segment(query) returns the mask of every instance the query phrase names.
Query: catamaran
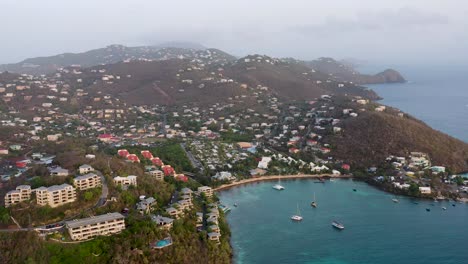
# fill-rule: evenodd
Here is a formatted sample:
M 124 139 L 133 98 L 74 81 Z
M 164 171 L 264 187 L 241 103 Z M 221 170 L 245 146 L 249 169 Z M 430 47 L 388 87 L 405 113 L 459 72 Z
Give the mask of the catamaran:
M 315 191 L 314 193 L 314 198 L 312 202 L 311 201 L 311 206 L 315 208 L 317 207 L 317 205 L 315 197 Z
M 303 219 L 303 218 L 300 214 L 299 207 L 297 204 L 297 210 L 296 215 L 291 216 L 291 220 L 296 221 L 302 221 Z
M 278 183 L 272 186 L 274 187 L 271 188 L 278 190 L 283 190 L 285 189 L 281 184 L 280 185 L 281 181 L 282 180 L 278 179 Z

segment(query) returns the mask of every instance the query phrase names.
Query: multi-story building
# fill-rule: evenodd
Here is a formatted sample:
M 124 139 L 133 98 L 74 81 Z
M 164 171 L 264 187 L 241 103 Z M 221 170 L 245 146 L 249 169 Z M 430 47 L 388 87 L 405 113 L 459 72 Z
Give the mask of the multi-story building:
M 9 191 L 5 196 L 5 207 L 8 207 L 13 204 L 14 204 L 31 199 L 31 186 L 27 185 L 19 185 L 21 186 L 17 186 L 15 190 Z
M 79 166 L 79 170 L 78 168 L 80 174 L 84 174 L 89 173 L 95 170 L 94 169 L 92 166 L 91 166 L 87 164 L 86 164 Z
M 74 184 L 76 188 L 80 190 L 84 190 L 94 188 L 101 186 L 101 179 L 97 174 L 93 173 L 89 173 L 81 176 L 77 176 L 74 180 Z
M 96 236 L 104 235 L 108 235 L 118 233 L 125 229 L 125 225 L 124 216 L 119 213 L 107 213 L 109 214 L 100 215 L 92 217 L 87 218 L 68 221 L 65 223 L 68 230 L 70 236 L 72 240 L 86 240 Z
M 35 189 L 37 202 L 38 205 L 48 205 L 52 207 L 56 207 L 64 204 L 72 202 L 76 200 L 76 191 L 74 187 L 68 184 L 64 184 L 60 185 L 55 185 L 48 187 L 40 187 Z
M 153 171 L 149 171 L 148 174 L 152 176 L 157 180 L 164 180 L 164 173 L 160 170 L 151 170 Z
M 198 189 L 197 189 L 200 196 L 203 192 L 204 193 L 206 197 L 211 197 L 213 195 L 213 191 L 211 187 L 205 186 L 201 186 L 203 187 L 198 187 Z
M 133 175 L 130 175 L 126 177 L 122 177 L 120 176 L 114 177 L 114 183 L 117 185 L 127 186 L 134 185 L 132 186 L 137 186 L 137 176 Z

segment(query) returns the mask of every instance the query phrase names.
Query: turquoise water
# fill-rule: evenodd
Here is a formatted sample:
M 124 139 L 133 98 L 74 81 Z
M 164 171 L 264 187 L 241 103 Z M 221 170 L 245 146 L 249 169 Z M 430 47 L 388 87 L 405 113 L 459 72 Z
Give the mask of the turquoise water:
M 279 191 L 272 189 L 273 182 L 256 183 L 225 190 L 219 194 L 221 201 L 233 209 L 227 216 L 232 232 L 232 245 L 234 249 L 235 263 L 312 263 L 343 264 L 358 263 L 363 264 L 388 263 L 455 264 L 468 263 L 466 247 L 468 236 L 468 205 L 457 203 L 454 208 L 450 202 L 433 203 L 432 201 L 416 200 L 405 197 L 398 197 L 400 203 L 392 203 L 393 195 L 380 191 L 365 183 L 348 180 L 340 180 L 317 185 L 313 180 L 290 180 L 281 182 L 287 190 Z M 297 203 L 304 218 L 303 222 L 292 222 L 289 217 L 296 212 Z M 346 230 L 340 231 L 333 228 L 330 223 L 335 219 L 344 224 Z M 315 191 L 318 208 L 311 208 L 310 203 Z M 426 212 L 426 208 L 430 208 L 431 212 Z M 239 207 L 232 207 L 235 202 Z M 447 207 L 446 212 L 441 208 Z M 358 192 L 353 192 L 354 187 Z
M 381 103 L 398 108 L 408 113 L 425 122 L 430 126 L 436 129 L 466 142 L 468 142 L 468 66 L 450 67 L 442 65 L 414 66 L 399 66 L 397 65 L 392 67 L 399 70 L 409 82 L 401 84 L 391 84 L 369 85 L 369 87 L 376 91 L 380 96 L 384 98 Z M 370 72 L 376 72 L 376 70 L 367 70 Z

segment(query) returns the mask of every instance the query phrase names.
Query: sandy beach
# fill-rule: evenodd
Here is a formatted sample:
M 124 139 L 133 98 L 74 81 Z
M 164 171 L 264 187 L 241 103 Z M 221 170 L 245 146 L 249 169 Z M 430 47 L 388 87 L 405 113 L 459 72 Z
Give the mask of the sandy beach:
M 299 179 L 316 178 L 320 178 L 324 177 L 329 178 L 338 178 L 347 179 L 352 178 L 352 176 L 346 175 L 342 175 L 338 176 L 329 174 L 298 174 L 296 175 L 277 175 L 263 176 L 255 178 L 246 179 L 227 184 L 222 185 L 214 189 L 214 191 L 219 191 L 231 188 L 237 186 L 252 183 L 264 181 L 271 181 L 280 179 L 284 180 L 285 179 Z

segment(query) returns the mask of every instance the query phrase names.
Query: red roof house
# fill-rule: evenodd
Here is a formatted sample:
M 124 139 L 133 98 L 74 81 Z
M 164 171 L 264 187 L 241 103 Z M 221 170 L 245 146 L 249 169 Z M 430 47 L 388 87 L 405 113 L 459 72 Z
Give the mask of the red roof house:
M 119 151 L 118 149 L 118 154 L 121 158 L 122 157 L 126 158 L 129 154 L 128 150 L 124 149 L 120 149 Z
M 161 167 L 163 171 L 165 176 L 169 176 L 175 174 L 175 170 L 170 166 L 172 165 L 164 165 Z
M 160 167 L 164 165 L 164 164 L 160 158 L 158 157 L 153 158 L 151 160 L 153 165 L 159 166 Z
M 152 159 L 153 157 L 152 153 L 151 152 L 147 150 L 142 150 L 144 151 L 141 151 L 142 156 L 147 159 Z
M 348 164 L 342 164 L 341 168 L 345 170 L 350 170 L 350 165 Z
M 131 161 L 135 163 L 140 163 L 140 160 L 136 154 L 130 154 L 127 156 L 127 160 Z

